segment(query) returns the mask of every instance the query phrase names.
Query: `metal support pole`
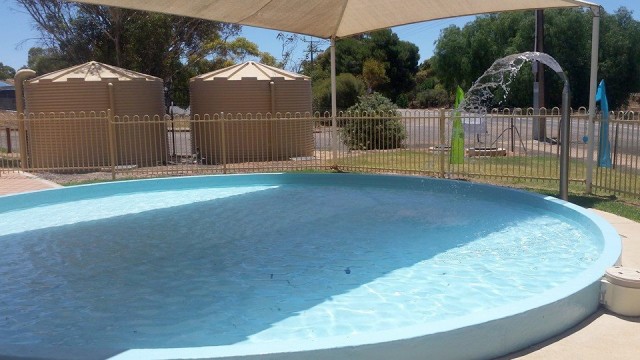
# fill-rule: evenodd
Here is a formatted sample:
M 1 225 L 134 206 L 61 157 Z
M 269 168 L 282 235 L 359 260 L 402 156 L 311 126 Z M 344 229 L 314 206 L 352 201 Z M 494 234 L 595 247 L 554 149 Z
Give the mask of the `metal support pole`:
M 570 87 L 568 79 L 565 78 L 562 96 L 561 132 L 560 164 L 560 184 L 559 186 L 560 198 L 564 200 L 568 200 L 568 176 L 569 172 L 570 134 Z
M 546 141 L 546 118 L 540 116 L 540 108 L 545 106 L 544 97 L 545 99 L 544 65 L 542 62 L 534 61 L 532 67 L 534 77 L 533 96 L 534 119 L 532 133 L 534 140 L 542 141 Z M 544 52 L 544 9 L 537 9 L 535 12 L 536 19 L 535 24 L 535 38 L 534 51 L 539 52 Z
M 595 139 L 594 130 L 595 124 L 596 104 L 595 97 L 597 85 L 598 58 L 599 46 L 600 6 L 595 6 L 591 8 L 593 14 L 592 31 L 591 71 L 590 76 L 589 102 L 588 117 L 588 148 L 586 162 L 586 172 L 585 177 L 586 181 L 585 192 L 589 195 L 592 191 L 592 182 L 594 159 Z
M 336 83 L 336 75 L 335 52 L 335 36 L 332 36 L 331 39 L 330 51 L 331 67 L 331 104 L 332 108 L 331 135 L 331 142 L 333 165 L 337 167 L 338 147 L 337 115 Z
M 23 82 L 30 78 L 34 77 L 37 73 L 35 71 L 28 69 L 21 69 L 16 74 L 14 78 L 14 82 L 16 98 L 16 105 L 18 124 L 19 136 L 20 161 L 22 170 L 27 170 L 27 159 L 28 157 L 26 128 L 25 124 L 28 118 L 27 113 L 25 115 Z

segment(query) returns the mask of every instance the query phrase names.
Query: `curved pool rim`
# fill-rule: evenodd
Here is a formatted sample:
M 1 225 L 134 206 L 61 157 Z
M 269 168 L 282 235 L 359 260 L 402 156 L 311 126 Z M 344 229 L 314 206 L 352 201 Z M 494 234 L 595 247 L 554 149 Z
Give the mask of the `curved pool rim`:
M 600 281 L 606 269 L 619 261 L 621 250 L 621 240 L 615 229 L 603 219 L 588 210 L 556 198 L 496 186 L 459 181 L 400 175 L 324 174 L 284 173 L 270 174 L 215 175 L 135 180 L 73 186 L 13 195 L 0 196 L 0 211 L 126 193 L 210 187 L 297 184 L 348 186 L 357 185 L 412 189 L 452 189 L 461 192 L 508 195 L 514 201 L 526 201 L 530 205 L 558 213 L 570 213 L 598 231 L 603 243 L 602 252 L 592 265 L 570 281 L 540 294 L 477 314 L 396 329 L 343 337 L 329 337 L 308 341 L 294 341 L 254 344 L 241 343 L 233 345 L 175 348 L 113 350 L 111 359 L 234 358 L 305 358 L 309 356 L 316 358 L 387 358 L 392 356 L 397 359 L 423 358 L 427 354 L 433 358 L 490 358 L 511 353 L 552 337 L 574 326 L 596 311 L 599 305 Z M 51 355 L 57 352 L 55 348 L 39 349 Z M 74 353 L 94 353 L 88 349 L 76 349 Z

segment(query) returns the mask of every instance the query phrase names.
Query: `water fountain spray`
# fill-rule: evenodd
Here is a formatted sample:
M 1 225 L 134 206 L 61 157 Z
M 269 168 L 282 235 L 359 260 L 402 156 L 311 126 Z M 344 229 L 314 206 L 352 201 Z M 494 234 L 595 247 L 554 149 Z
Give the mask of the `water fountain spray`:
M 526 52 L 507 56 L 495 61 L 485 73 L 480 77 L 476 81 L 467 92 L 465 100 L 460 106 L 463 111 L 482 115 L 487 113 L 486 106 L 494 96 L 494 89 L 502 89 L 505 99 L 509 93 L 509 86 L 522 66 L 526 63 L 534 61 L 541 62 L 556 72 L 564 82 L 562 98 L 562 108 L 560 125 L 561 129 L 560 140 L 560 184 L 559 188 L 560 198 L 567 200 L 568 196 L 569 139 L 570 127 L 570 87 L 568 79 L 561 67 L 554 58 L 547 54 L 539 52 Z

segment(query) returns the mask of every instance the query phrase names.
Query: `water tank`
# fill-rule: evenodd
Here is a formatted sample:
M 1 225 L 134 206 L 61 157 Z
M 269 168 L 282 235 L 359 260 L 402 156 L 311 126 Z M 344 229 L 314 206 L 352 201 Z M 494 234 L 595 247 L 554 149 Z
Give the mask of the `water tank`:
M 156 77 L 96 62 L 89 62 L 84 64 L 43 75 L 27 81 L 24 88 L 27 138 L 28 146 L 28 163 L 30 168 L 62 168 L 91 169 L 115 165 L 155 166 L 167 162 L 167 132 L 164 120 L 164 93 L 162 80 Z M 107 109 L 112 109 L 115 122 L 109 130 Z M 112 87 L 112 100 L 108 87 Z M 112 154 L 110 144 L 116 148 Z
M 312 106 L 311 81 L 308 77 L 251 61 L 194 77 L 190 81 L 191 114 L 193 119 L 192 128 L 192 151 L 199 153 L 210 163 L 234 163 L 254 161 L 272 161 L 298 157 L 312 156 L 314 150 L 313 121 L 310 117 Z

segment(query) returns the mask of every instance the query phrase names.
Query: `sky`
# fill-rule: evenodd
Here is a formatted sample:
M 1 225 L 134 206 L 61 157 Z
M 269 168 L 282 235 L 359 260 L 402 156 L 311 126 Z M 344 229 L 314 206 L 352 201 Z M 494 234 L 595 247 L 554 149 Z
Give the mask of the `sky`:
M 0 62 L 17 70 L 27 64 L 27 55 L 29 48 L 39 45 L 38 40 L 39 35 L 34 29 L 33 23 L 29 15 L 13 0 L 0 0 Z M 418 46 L 421 58 L 421 62 L 433 56 L 434 43 L 437 39 L 441 30 L 451 25 L 461 26 L 474 19 L 473 15 L 465 17 L 437 20 L 393 28 L 394 32 L 403 40 L 410 41 Z M 241 35 L 259 45 L 261 51 L 267 51 L 278 59 L 282 57 L 282 43 L 277 39 L 278 31 L 268 30 L 244 26 Z M 588 0 L 603 6 L 607 12 L 612 13 L 620 7 L 624 6 L 633 11 L 634 18 L 640 20 L 640 0 Z M 294 58 L 300 60 L 303 56 L 303 48 L 308 44 L 299 40 Z M 325 40 L 323 49 L 329 45 Z M 303 39 L 312 40 L 308 36 Z

